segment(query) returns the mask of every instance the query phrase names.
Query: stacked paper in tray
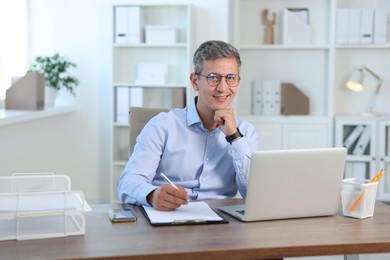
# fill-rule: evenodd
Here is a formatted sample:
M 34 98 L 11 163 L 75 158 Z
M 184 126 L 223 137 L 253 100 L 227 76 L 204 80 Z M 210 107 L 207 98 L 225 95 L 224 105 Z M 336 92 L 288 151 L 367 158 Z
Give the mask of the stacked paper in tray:
M 85 200 L 83 193 L 79 191 L 71 191 L 70 179 L 67 175 L 44 174 L 17 174 L 12 176 L 0 177 L 0 240 L 18 240 L 57 237 L 62 237 L 72 235 L 80 235 L 85 234 L 85 220 L 83 212 L 89 210 L 89 207 Z

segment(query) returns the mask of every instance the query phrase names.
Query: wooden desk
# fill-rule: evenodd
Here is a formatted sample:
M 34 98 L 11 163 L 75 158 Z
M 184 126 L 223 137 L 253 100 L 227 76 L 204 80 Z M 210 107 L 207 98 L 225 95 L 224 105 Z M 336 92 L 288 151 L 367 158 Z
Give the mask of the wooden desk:
M 132 206 L 138 219 L 137 223 L 122 223 L 112 224 L 106 215 L 106 209 L 115 208 L 116 204 L 106 205 L 95 205 L 92 212 L 86 213 L 86 234 L 82 236 L 34 240 L 0 242 L 0 259 L 47 259 L 70 258 L 147 259 L 244 259 L 248 258 L 263 259 L 304 256 L 350 254 L 390 252 L 390 206 L 378 202 L 376 206 L 374 217 L 362 220 L 343 217 L 340 212 L 337 216 L 245 223 L 240 222 L 222 213 L 231 223 L 227 224 L 165 227 L 151 227 L 138 208 Z M 213 208 L 224 205 L 239 203 L 243 200 L 208 201 Z

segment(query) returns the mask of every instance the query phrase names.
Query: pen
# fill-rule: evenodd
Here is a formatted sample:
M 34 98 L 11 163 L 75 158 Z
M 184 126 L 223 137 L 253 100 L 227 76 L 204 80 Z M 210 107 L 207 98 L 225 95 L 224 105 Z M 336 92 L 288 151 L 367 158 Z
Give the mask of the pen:
M 166 182 L 167 182 L 176 189 L 179 190 L 179 188 L 168 178 L 165 174 L 161 172 L 160 174 L 164 179 Z
M 359 195 L 355 200 L 350 206 L 348 209 L 348 211 L 352 212 L 352 211 L 356 210 L 356 209 L 361 203 L 365 195 L 368 191 L 366 190 L 365 190 L 359 194 Z M 384 173 L 384 171 L 382 168 L 370 181 L 370 183 L 377 182 L 380 180 Z
M 371 182 L 378 182 L 380 180 L 384 173 L 384 171 L 382 168 L 381 171 L 376 174 L 370 181 Z

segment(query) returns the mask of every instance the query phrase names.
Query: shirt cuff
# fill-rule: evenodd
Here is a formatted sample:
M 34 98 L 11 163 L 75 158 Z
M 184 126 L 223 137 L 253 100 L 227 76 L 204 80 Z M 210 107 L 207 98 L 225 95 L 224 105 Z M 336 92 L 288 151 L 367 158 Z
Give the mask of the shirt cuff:
M 149 185 L 143 189 L 138 195 L 137 200 L 138 203 L 142 205 L 152 206 L 147 201 L 147 196 L 154 190 L 158 188 L 158 187 L 151 185 Z
M 250 159 L 251 153 L 244 136 L 233 142 L 232 143 L 232 144 L 228 146 L 229 148 L 230 154 L 232 155 L 233 159 L 237 160 L 245 156 L 248 156 Z

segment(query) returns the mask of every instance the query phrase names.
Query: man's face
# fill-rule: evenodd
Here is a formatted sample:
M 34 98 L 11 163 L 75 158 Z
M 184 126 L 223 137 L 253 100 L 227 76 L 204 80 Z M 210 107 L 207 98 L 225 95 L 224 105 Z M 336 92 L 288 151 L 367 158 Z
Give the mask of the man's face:
M 226 109 L 233 100 L 237 92 L 238 86 L 232 87 L 228 85 L 226 81 L 226 77 L 222 77 L 220 83 L 216 86 L 210 86 L 207 79 L 207 75 L 210 75 L 210 73 L 214 73 L 218 74 L 222 76 L 226 76 L 230 74 L 234 74 L 239 78 L 239 67 L 235 58 L 223 58 L 214 60 L 204 61 L 203 65 L 203 69 L 201 73 L 203 76 L 193 74 L 191 77 L 194 90 L 198 92 L 198 99 L 197 108 L 203 111 L 209 110 L 214 111 L 222 109 Z

